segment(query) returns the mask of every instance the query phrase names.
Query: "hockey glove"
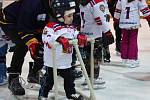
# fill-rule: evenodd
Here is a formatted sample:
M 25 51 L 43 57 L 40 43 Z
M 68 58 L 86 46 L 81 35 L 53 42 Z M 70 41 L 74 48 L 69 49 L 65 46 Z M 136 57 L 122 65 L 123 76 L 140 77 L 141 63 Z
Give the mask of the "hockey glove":
M 83 47 L 87 45 L 87 36 L 84 34 L 79 34 L 77 35 L 78 43 L 79 47 Z
M 33 41 L 28 44 L 28 48 L 30 52 L 31 56 L 33 60 L 42 59 L 43 55 L 43 49 L 42 44 L 40 44 L 35 38 L 35 41 Z
M 59 36 L 61 37 L 58 37 L 58 39 L 56 41 L 60 43 L 61 45 L 62 43 L 63 49 L 63 53 L 71 53 L 72 51 L 72 46 L 73 45 L 69 44 L 69 40 L 67 38 L 63 37 Z
M 107 46 L 113 43 L 114 43 L 114 37 L 111 31 L 110 30 L 105 33 L 103 33 L 102 38 L 102 40 L 103 46 Z

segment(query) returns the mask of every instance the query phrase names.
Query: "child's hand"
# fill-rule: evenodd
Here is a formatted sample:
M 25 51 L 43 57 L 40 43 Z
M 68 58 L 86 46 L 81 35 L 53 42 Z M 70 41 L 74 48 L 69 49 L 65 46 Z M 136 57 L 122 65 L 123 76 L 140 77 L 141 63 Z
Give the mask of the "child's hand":
M 60 43 L 61 45 L 62 43 L 63 48 L 63 52 L 66 53 L 71 53 L 72 51 L 72 46 L 73 45 L 69 44 L 69 40 L 67 38 L 63 37 L 59 36 L 61 37 L 58 37 L 58 39 L 56 41 Z
M 78 43 L 79 47 L 83 47 L 87 45 L 87 36 L 84 34 L 79 34 L 77 35 Z

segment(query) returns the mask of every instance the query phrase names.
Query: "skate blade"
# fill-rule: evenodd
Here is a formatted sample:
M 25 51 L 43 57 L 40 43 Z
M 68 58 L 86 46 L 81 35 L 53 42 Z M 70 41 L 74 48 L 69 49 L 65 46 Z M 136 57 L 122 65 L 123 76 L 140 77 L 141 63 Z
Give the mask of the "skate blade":
M 24 95 L 22 96 L 14 95 L 12 96 L 16 99 L 14 100 L 37 100 L 39 98 L 36 96 L 30 96 Z
M 39 90 L 40 89 L 40 85 L 35 83 L 28 83 L 25 87 L 27 88 L 25 89 L 34 90 Z
M 24 98 L 24 94 L 23 96 L 13 95 L 13 97 L 17 100 L 23 100 Z
M 107 87 L 104 85 L 95 84 L 93 87 L 94 90 L 105 89 Z M 89 88 L 86 84 L 86 86 L 83 86 L 83 90 L 89 90 Z

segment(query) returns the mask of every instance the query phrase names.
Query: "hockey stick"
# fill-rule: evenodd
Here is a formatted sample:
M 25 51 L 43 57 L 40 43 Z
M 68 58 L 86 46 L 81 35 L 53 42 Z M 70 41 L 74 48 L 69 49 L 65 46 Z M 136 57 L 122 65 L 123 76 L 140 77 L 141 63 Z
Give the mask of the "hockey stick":
M 96 100 L 95 94 L 93 88 L 92 84 L 91 83 L 93 80 L 95 78 L 92 79 L 91 77 L 92 81 L 90 82 L 86 69 L 85 70 L 85 66 L 79 50 L 77 43 L 78 43 L 76 38 L 75 40 L 74 38 L 73 43 L 73 44 L 75 48 L 77 55 L 78 58 L 80 62 L 81 66 L 81 67 L 83 71 L 84 76 L 87 82 L 88 88 L 89 86 L 90 94 L 90 99 L 92 100 Z M 88 41 L 93 41 L 92 43 L 94 43 L 94 40 L 93 42 L 94 39 L 88 39 Z M 92 71 L 93 77 L 94 77 L 94 67 L 91 69 L 93 69 L 93 73 Z M 92 64 L 94 63 L 93 60 L 94 61 L 93 57 L 91 61 L 92 61 Z M 94 47 L 94 46 L 93 45 L 93 47 Z M 92 52 L 93 52 L 93 51 L 92 50 Z M 92 66 L 93 66 L 93 65 L 92 65 Z

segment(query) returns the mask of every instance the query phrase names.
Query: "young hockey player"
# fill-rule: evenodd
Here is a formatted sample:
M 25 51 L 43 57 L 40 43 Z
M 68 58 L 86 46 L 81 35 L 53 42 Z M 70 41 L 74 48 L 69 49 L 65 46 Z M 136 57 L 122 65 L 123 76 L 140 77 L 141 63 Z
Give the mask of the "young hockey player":
M 109 45 L 105 45 L 105 38 L 106 40 L 105 35 L 103 32 L 102 37 L 102 42 L 104 42 L 103 45 L 103 54 L 104 62 L 108 62 L 109 64 L 110 60 L 111 55 L 110 57 Z M 100 8 L 100 9 L 104 14 L 105 19 L 106 18 L 107 25 L 109 26 L 110 16 L 109 10 L 108 7 L 107 0 L 104 0 L 105 5 L 102 5 Z
M 80 21 L 81 23 L 80 14 L 79 5 L 77 1 L 75 0 L 76 5 L 75 10 L 73 21 L 73 25 L 77 28 L 78 32 L 80 28 Z M 75 48 L 73 48 L 72 61 L 71 65 L 73 65 L 71 66 L 75 69 L 74 72 L 75 78 L 80 78 L 84 75 L 82 75 L 82 71 L 77 69 L 76 68 L 76 62 L 77 60 Z
M 150 11 L 147 5 L 145 0 L 118 0 L 116 7 L 115 13 L 114 15 L 115 19 L 115 23 L 119 23 L 119 27 L 121 28 L 123 37 L 122 40 L 121 52 L 121 56 L 123 63 L 127 64 L 129 67 L 133 68 L 139 66 L 138 57 L 138 43 L 137 45 L 138 28 L 139 28 L 141 27 L 140 22 L 140 15 L 139 11 L 141 11 L 149 23 L 150 21 Z
M 54 18 L 54 21 L 53 22 L 49 22 L 44 29 L 43 35 L 42 38 L 44 45 L 44 65 L 46 68 L 46 72 L 43 78 L 41 83 L 41 87 L 39 93 L 39 100 L 45 100 L 48 98 L 48 94 L 51 89 L 53 88 L 54 82 L 53 73 L 53 69 L 52 54 L 51 47 L 54 42 L 57 42 L 61 44 L 56 47 L 56 63 L 59 75 L 64 78 L 64 88 L 66 93 L 66 97 L 69 99 L 74 100 L 83 100 L 83 97 L 77 94 L 75 88 L 75 82 L 74 84 L 75 79 L 72 67 L 71 68 L 72 56 L 73 45 L 69 44 L 69 40 L 71 40 L 77 38 L 78 40 L 78 44 L 79 46 L 83 46 L 86 45 L 87 41 L 87 39 L 86 35 L 82 34 L 78 34 L 78 31 L 71 25 L 73 20 L 73 15 L 75 11 L 75 4 L 74 0 L 55 0 L 52 5 L 52 9 Z
M 103 5 L 105 5 L 103 1 L 104 0 L 78 0 L 80 4 L 80 11 L 81 23 L 81 27 L 80 31 L 84 34 L 88 35 L 89 38 L 93 38 L 95 39 L 94 57 L 94 64 L 95 62 L 94 71 L 94 84 L 104 84 L 105 82 L 100 79 L 102 78 L 99 78 L 100 67 L 99 64 L 101 60 L 102 54 L 101 56 L 101 51 L 100 53 L 102 46 L 101 48 L 102 40 L 102 33 L 104 33 L 108 38 L 112 38 L 112 34 L 108 25 L 107 24 L 105 16 L 104 18 L 104 14 L 100 9 L 100 7 Z M 91 49 L 90 44 L 89 42 L 88 44 L 81 52 L 85 65 L 87 72 L 90 78 L 90 52 L 91 54 L 90 47 Z M 86 85 L 85 81 L 83 84 L 84 85 Z M 98 86 L 96 85 L 95 85 L 96 87 Z
M 115 41 L 116 49 L 115 47 L 116 53 L 116 54 L 120 56 L 120 54 L 121 42 L 122 38 L 121 29 L 119 28 L 119 24 L 114 22 L 113 24 L 115 32 L 115 37 L 116 35 Z M 108 4 L 109 12 L 110 12 L 112 17 L 114 18 L 114 14 L 116 6 L 118 0 L 108 0 Z

